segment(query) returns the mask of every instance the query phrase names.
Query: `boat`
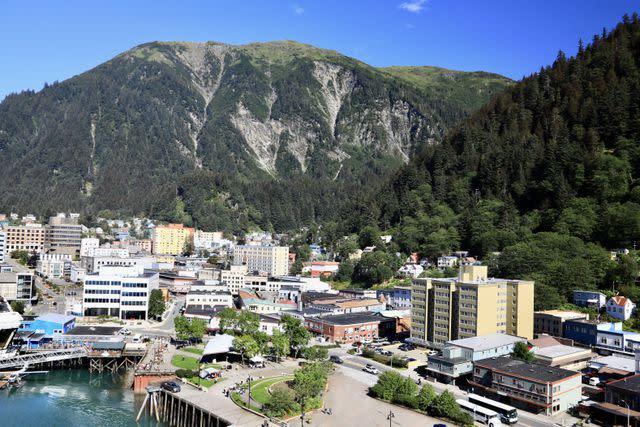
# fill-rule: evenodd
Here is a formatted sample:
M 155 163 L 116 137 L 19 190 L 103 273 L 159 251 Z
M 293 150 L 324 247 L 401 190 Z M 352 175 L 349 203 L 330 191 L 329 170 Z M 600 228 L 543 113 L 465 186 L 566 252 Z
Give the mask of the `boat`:
M 11 347 L 12 340 L 15 334 L 22 322 L 22 316 L 18 313 L 13 311 L 8 301 L 4 297 L 0 296 L 0 360 L 15 355 L 16 350 Z

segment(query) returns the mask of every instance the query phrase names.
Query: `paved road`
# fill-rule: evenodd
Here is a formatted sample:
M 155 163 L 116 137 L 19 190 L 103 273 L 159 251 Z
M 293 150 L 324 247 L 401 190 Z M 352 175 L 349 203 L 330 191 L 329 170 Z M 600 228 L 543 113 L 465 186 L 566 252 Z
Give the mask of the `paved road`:
M 371 387 L 377 380 L 377 376 L 363 372 L 362 369 L 367 363 L 375 366 L 382 372 L 391 370 L 392 368 L 360 356 L 347 354 L 346 349 L 343 348 L 329 349 L 330 354 L 340 356 L 345 362 L 341 365 L 342 372 L 349 376 L 366 384 Z M 561 420 L 563 416 L 551 418 L 540 415 L 532 414 L 521 410 L 518 411 L 520 420 L 518 425 L 528 427 L 547 427 Z M 466 399 L 467 393 L 454 386 L 440 383 L 429 382 L 437 392 L 441 392 L 448 390 L 454 394 L 456 398 Z M 416 380 L 421 377 L 413 370 L 397 370 L 400 374 L 411 377 Z M 567 416 L 567 426 L 573 423 L 568 421 L 571 418 Z M 358 371 L 357 373 L 348 371 Z
M 340 367 L 329 379 L 329 388 L 325 400 L 325 406 L 332 409 L 332 415 L 316 412 L 311 417 L 311 426 L 318 427 L 351 426 L 384 427 L 391 425 L 393 427 L 430 426 L 443 421 L 404 408 L 379 401 L 367 395 L 368 387 L 375 383 L 375 376 L 344 367 Z M 390 412 L 394 413 L 390 424 L 388 418 Z M 297 426 L 297 422 L 291 422 L 290 425 Z

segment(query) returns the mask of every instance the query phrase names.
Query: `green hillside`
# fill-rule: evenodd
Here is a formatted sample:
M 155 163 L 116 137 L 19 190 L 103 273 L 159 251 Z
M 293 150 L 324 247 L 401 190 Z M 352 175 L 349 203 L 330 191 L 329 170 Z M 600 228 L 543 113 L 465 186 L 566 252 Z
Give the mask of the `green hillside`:
M 634 249 L 640 240 L 640 26 L 639 17 L 627 18 L 612 31 L 595 36 L 588 46 L 580 44 L 577 57 L 567 58 L 561 51 L 554 64 L 511 86 L 449 132 L 441 144 L 428 146 L 374 195 L 369 203 L 357 202 L 350 205 L 345 217 L 354 231 L 372 223 L 385 228 L 393 227 L 397 249 L 405 252 L 416 251 L 432 256 L 464 248 L 491 264 L 493 275 L 536 279 L 536 308 L 555 307 L 570 298 L 572 289 L 620 289 L 633 299 L 640 297 L 640 292 L 635 283 L 639 267 Z M 612 263 L 608 250 L 627 248 L 633 252 Z
M 43 214 L 66 209 L 94 215 L 104 209 L 196 224 L 202 228 L 240 231 L 253 226 L 281 231 L 334 219 L 342 203 L 385 179 L 424 146 L 440 142 L 446 130 L 461 120 L 469 109 L 459 97 L 447 94 L 443 82 L 432 92 L 411 82 L 332 51 L 289 41 L 233 46 L 219 43 L 155 42 L 138 46 L 101 65 L 68 80 L 48 85 L 39 92 L 28 91 L 7 96 L 0 106 L 0 176 L 0 210 Z M 475 104 L 489 99 L 489 92 L 479 92 L 468 100 Z M 460 77 L 447 83 L 453 87 L 463 84 Z

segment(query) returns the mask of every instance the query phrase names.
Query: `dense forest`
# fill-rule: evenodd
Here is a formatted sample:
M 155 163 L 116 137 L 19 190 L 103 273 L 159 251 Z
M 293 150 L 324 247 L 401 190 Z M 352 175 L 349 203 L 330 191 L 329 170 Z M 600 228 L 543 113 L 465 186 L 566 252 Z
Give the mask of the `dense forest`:
M 378 69 L 335 52 L 288 41 L 235 46 L 218 43 L 150 43 L 138 46 L 93 69 L 65 81 L 47 85 L 40 91 L 8 95 L 0 107 L 0 210 L 45 215 L 60 210 L 79 211 L 93 216 L 107 209 L 125 215 L 144 215 L 166 221 L 179 221 L 208 230 L 222 229 L 237 233 L 253 227 L 282 231 L 334 219 L 341 205 L 363 189 L 382 182 L 424 146 L 440 142 L 446 130 L 461 121 L 474 106 L 485 102 L 511 82 L 507 78 L 487 73 L 465 73 L 429 67 Z
M 406 253 L 415 251 L 431 257 L 454 250 L 465 249 L 489 263 L 493 274 L 508 277 L 532 278 L 536 280 L 536 308 L 554 307 L 569 299 L 573 289 L 616 289 L 637 300 L 640 292 L 635 285 L 638 269 L 635 248 L 640 239 L 640 20 L 635 16 L 627 17 L 611 31 L 604 30 L 586 46 L 580 41 L 577 56 L 568 58 L 560 51 L 555 62 L 508 88 L 447 134 L 442 144 L 428 146 L 368 199 L 354 199 L 343 216 L 347 229 L 357 231 L 368 225 L 393 231 L 395 248 Z M 632 252 L 612 262 L 609 250 L 628 248 Z

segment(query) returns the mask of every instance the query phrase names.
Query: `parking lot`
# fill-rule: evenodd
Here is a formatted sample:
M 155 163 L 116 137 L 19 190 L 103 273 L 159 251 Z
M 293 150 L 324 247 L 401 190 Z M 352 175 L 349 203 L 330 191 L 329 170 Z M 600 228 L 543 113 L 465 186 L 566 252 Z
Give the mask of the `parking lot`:
M 389 344 L 391 345 L 382 346 L 381 349 L 385 351 L 390 352 L 395 356 L 406 358 L 411 358 L 416 360 L 409 362 L 409 369 L 413 369 L 417 366 L 427 364 L 427 350 L 423 348 L 417 347 L 415 349 L 406 351 L 400 350 L 399 348 L 402 344 Z

